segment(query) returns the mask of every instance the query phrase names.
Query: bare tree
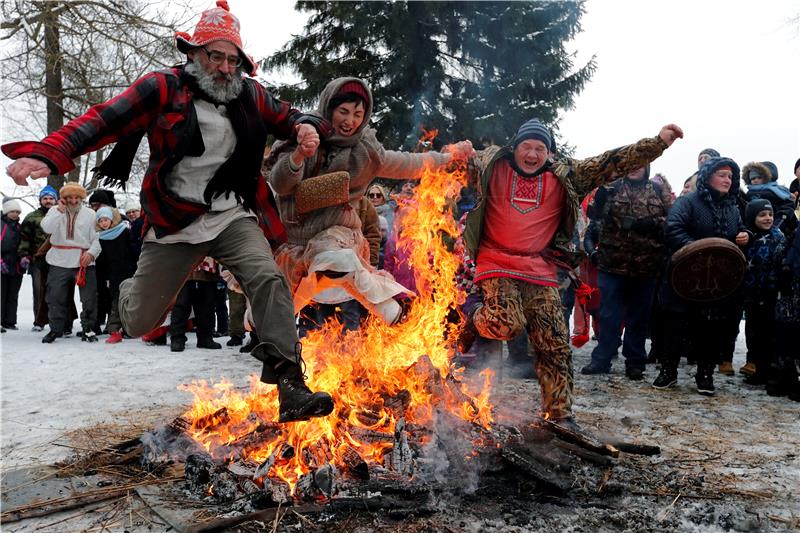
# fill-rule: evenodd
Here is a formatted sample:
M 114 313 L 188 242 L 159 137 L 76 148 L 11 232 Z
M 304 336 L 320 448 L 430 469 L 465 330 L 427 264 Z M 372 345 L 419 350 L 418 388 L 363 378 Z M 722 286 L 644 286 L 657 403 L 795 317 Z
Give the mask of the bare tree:
M 83 113 L 88 107 L 107 100 L 124 89 L 148 71 L 169 66 L 179 61 L 174 44 L 174 30 L 188 26 L 191 10 L 146 0 L 3 0 L 0 41 L 7 41 L 6 51 L 0 59 L 0 98 L 7 103 L 3 108 L 4 129 L 15 136 L 39 138 L 60 128 L 65 122 Z M 90 190 L 96 187 L 88 170 L 102 162 L 104 150 L 83 157 L 69 177 L 69 181 L 81 181 Z M 141 160 L 147 154 L 140 154 L 130 185 L 137 186 L 146 163 Z M 50 176 L 47 183 L 59 188 L 66 178 L 62 176 Z

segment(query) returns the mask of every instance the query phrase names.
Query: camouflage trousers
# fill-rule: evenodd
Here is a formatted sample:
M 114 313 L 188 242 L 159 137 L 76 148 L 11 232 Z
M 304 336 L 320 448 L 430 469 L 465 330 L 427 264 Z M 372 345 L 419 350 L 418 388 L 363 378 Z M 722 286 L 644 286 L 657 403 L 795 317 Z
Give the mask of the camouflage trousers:
M 478 308 L 473 315 L 474 324 L 480 336 L 500 340 L 512 340 L 526 328 L 529 340 L 536 353 L 535 363 L 542 394 L 542 416 L 548 415 L 551 420 L 558 420 L 572 415 L 573 385 L 572 355 L 569 343 L 569 333 L 557 288 L 537 285 L 509 278 L 491 278 L 479 282 L 484 295 L 483 306 Z

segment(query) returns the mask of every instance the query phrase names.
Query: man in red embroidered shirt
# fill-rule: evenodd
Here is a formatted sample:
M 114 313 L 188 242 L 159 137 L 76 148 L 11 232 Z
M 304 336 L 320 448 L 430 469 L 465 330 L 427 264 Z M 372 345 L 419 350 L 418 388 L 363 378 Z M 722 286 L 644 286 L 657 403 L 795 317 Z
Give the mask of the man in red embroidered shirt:
M 581 200 L 595 188 L 654 160 L 683 133 L 678 126 L 671 124 L 663 127 L 658 135 L 586 160 L 554 159 L 552 151 L 553 141 L 550 130 L 537 119 L 532 119 L 521 126 L 509 147 L 492 147 L 482 152 L 476 163 L 482 171 L 479 182 L 480 201 L 467 217 L 464 238 L 470 256 L 476 258 L 476 281 L 483 291 L 484 301 L 468 320 L 462 340 L 462 348 L 474 334 L 500 340 L 512 340 L 525 328 L 537 354 L 536 367 L 542 391 L 542 417 L 572 426 L 573 376 L 568 330 L 559 296 L 556 263 L 576 266 L 582 257 L 572 250 L 571 244 Z
M 176 36 L 176 47 L 189 58 L 184 66 L 147 74 L 120 95 L 93 108 L 38 143 L 26 142 L 3 145 L 3 153 L 15 160 L 6 171 L 19 184 L 24 185 L 28 176 L 35 178 L 66 173 L 74 167 L 71 159 L 116 141 L 115 148 L 97 171 L 107 182 L 126 182 L 139 143 L 147 133 L 150 150 L 150 163 L 142 185 L 141 204 L 145 214 L 143 245 L 136 274 L 121 285 L 119 308 L 125 331 L 140 337 L 160 324 L 194 267 L 206 256 L 212 256 L 234 274 L 253 304 L 253 314 L 261 343 L 252 353 L 263 362 L 261 381 L 278 384 L 281 422 L 330 414 L 334 405 L 328 393 L 312 393 L 305 385 L 290 293 L 287 282 L 276 265 L 266 239 L 286 238 L 270 192 L 260 172 L 265 142 L 270 133 L 283 140 L 295 135 L 301 152 L 311 156 L 319 143 L 318 131 L 324 135 L 331 131 L 328 122 L 302 113 L 273 97 L 258 82 L 242 75 L 255 73 L 255 63 L 243 52 L 238 19 L 230 13 L 226 0 L 217 0 L 217 6 L 203 12 L 192 36 L 180 31 Z

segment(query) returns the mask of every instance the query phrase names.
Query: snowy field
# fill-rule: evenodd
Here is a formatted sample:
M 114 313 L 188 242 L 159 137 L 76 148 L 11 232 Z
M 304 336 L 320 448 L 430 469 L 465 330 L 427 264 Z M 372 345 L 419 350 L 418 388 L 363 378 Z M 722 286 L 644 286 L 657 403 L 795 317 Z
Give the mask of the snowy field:
M 466 520 L 463 513 L 453 517 L 450 528 L 480 531 L 593 530 L 692 530 L 791 531 L 800 524 L 800 405 L 785 398 L 770 398 L 759 388 L 744 385 L 741 376 L 729 377 L 716 374 L 717 396 L 709 399 L 694 392 L 693 368 L 681 366 L 678 388 L 658 392 L 649 385 L 658 371 L 648 366 L 645 382 L 631 382 L 625 378 L 623 360 L 616 360 L 611 376 L 584 376 L 579 373 L 595 343 L 591 342 L 575 352 L 577 420 L 590 432 L 660 445 L 664 453 L 657 457 L 628 459 L 617 468 L 622 483 L 634 483 L 648 472 L 685 495 L 688 481 L 707 492 L 721 495 L 721 501 L 647 495 L 646 482 L 640 495 L 627 497 L 624 509 L 614 509 L 614 513 L 627 513 L 621 528 L 608 525 L 612 510 L 588 508 L 570 513 L 568 509 L 542 506 L 535 516 L 490 516 L 478 513 Z M 260 371 L 260 362 L 223 344 L 222 350 L 195 349 L 195 336 L 190 333 L 186 351 L 172 354 L 167 346 L 147 346 L 139 340 L 126 340 L 119 344 L 87 343 L 74 336 L 46 345 L 40 342 L 44 333 L 31 332 L 32 320 L 30 276 L 26 276 L 20 296 L 19 330 L 2 334 L 2 473 L 33 464 L 50 464 L 72 453 L 70 434 L 101 425 L 134 425 L 149 429 L 172 419 L 187 407 L 192 397 L 177 386 L 198 379 L 217 381 L 224 376 L 246 390 L 249 375 Z M 507 373 L 496 385 L 495 400 L 499 422 L 514 422 L 531 415 L 539 402 L 537 382 L 510 379 Z M 733 366 L 738 369 L 744 362 L 744 333 L 739 337 Z M 11 526 L 8 531 L 34 530 L 33 520 Z

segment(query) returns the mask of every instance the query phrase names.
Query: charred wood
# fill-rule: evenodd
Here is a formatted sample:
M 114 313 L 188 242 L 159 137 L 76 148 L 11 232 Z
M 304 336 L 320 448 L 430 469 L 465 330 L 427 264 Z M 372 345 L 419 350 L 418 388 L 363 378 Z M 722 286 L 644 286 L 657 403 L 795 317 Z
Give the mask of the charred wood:
M 579 445 L 568 442 L 562 441 L 559 439 L 553 439 L 552 445 L 571 454 L 594 464 L 605 466 L 612 465 L 616 462 L 613 458 L 606 455 L 601 455 L 597 453 L 590 451 Z
M 520 469 L 533 478 L 533 480 L 542 491 L 551 494 L 560 496 L 566 494 L 568 490 L 568 486 L 566 482 L 551 469 L 542 465 L 535 459 L 524 455 L 508 448 L 504 448 L 501 452 L 502 457 L 511 465 Z
M 659 455 L 661 452 L 660 446 L 644 444 L 624 442 L 619 441 L 612 443 L 614 447 L 625 453 L 639 455 L 650 456 Z
M 603 443 L 590 435 L 568 428 L 561 424 L 557 424 L 548 420 L 541 421 L 542 427 L 554 433 L 557 437 L 566 442 L 577 445 L 595 453 L 616 458 L 619 456 L 619 450 L 610 444 Z
M 342 465 L 345 473 L 356 479 L 367 480 L 369 479 L 369 468 L 367 464 L 357 451 L 349 445 L 345 445 L 343 448 L 342 457 Z

